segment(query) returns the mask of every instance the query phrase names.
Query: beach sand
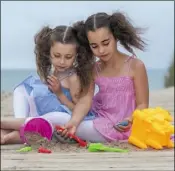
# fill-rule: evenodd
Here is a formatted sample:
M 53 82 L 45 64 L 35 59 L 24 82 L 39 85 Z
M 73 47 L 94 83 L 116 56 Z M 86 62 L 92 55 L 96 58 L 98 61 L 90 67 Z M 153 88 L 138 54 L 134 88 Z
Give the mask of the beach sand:
M 173 87 L 165 89 L 154 91 L 150 93 L 150 107 L 155 107 L 159 106 L 162 107 L 167 110 L 173 115 L 174 115 L 174 87 Z M 3 92 L 1 95 L 1 118 L 13 118 L 13 94 L 11 93 L 7 93 Z M 72 152 L 73 151 L 86 151 L 86 149 L 77 147 L 73 145 L 64 144 L 54 144 L 54 148 L 55 150 L 61 152 L 68 151 Z M 128 148 L 132 150 L 139 150 L 139 149 L 125 142 L 119 143 L 118 141 L 117 143 L 109 144 L 112 146 L 116 146 L 116 145 L 121 147 Z M 55 148 L 55 145 L 57 146 L 56 149 Z
M 150 94 L 150 98 L 149 96 L 150 102 L 150 107 L 155 107 L 160 106 L 170 111 L 171 114 L 174 115 L 174 87 L 172 87 L 168 88 L 159 90 L 151 91 Z M 13 117 L 13 94 L 11 93 L 1 92 L 1 118 L 4 117 Z
M 87 149 L 78 147 L 75 145 L 66 144 L 62 144 L 56 143 L 58 144 L 53 144 L 51 148 L 54 152 L 53 154 L 49 154 L 53 157 L 46 157 L 42 158 L 40 164 L 43 163 L 43 164 L 40 168 L 36 162 L 31 167 L 31 163 L 35 158 L 37 162 L 36 156 L 41 155 L 36 153 L 36 151 L 30 152 L 27 156 L 21 155 L 15 151 L 24 145 L 5 145 L 1 146 L 1 152 L 2 156 L 1 160 L 3 165 L 1 165 L 2 169 L 13 170 L 18 169 L 16 170 L 28 169 L 29 165 L 31 170 L 41 170 L 57 170 L 62 169 L 73 170 L 79 170 L 83 169 L 84 170 L 88 169 L 105 170 L 114 170 L 119 167 L 108 164 L 103 167 L 105 160 L 98 164 L 98 167 L 95 163 L 93 168 L 86 163 L 78 165 L 74 165 L 75 160 L 71 159 L 71 154 L 75 159 L 77 156 L 77 160 L 81 160 L 82 156 L 93 162 L 93 158 L 97 157 L 97 154 L 88 153 Z M 151 149 L 144 151 L 143 156 L 147 155 L 145 159 L 141 160 L 142 164 L 145 164 L 144 168 L 145 166 L 149 171 L 149 167 L 154 167 L 159 170 L 173 170 L 173 166 L 174 162 L 173 163 L 174 149 L 167 149 L 158 151 Z M 150 107 L 155 107 L 160 106 L 167 110 L 174 116 L 174 86 L 166 89 L 158 90 L 150 92 Z M 2 92 L 1 95 L 1 119 L 9 117 L 9 118 L 13 117 L 13 109 L 12 105 L 13 101 L 12 93 L 8 93 Z M 137 155 L 137 151 L 139 151 L 138 155 L 142 158 L 141 156 L 143 151 L 125 142 L 109 144 L 107 144 L 111 146 L 115 146 L 128 149 L 132 152 L 129 160 L 132 155 L 136 157 L 132 159 L 139 160 L 139 158 Z M 117 157 L 116 161 L 117 160 L 121 160 L 120 156 L 122 157 L 121 153 L 115 153 L 115 155 L 110 153 L 98 154 L 100 155 L 108 155 L 108 159 L 114 162 L 114 158 Z M 153 166 L 147 165 L 147 163 L 150 157 L 152 158 L 154 156 L 165 156 L 165 158 L 160 158 L 160 162 L 157 158 L 156 162 L 152 163 Z M 61 165 L 61 168 L 55 166 L 58 164 L 55 157 L 58 157 L 60 161 L 59 165 L 62 160 L 66 165 L 66 160 L 68 160 L 75 166 L 71 166 L 69 163 L 66 168 L 66 166 Z M 138 170 L 139 168 L 143 168 L 143 166 L 134 165 L 132 170 Z M 30 162 L 19 163 L 25 159 L 24 158 Z M 49 164 L 49 161 L 57 163 L 55 165 Z M 15 165 L 20 163 L 21 167 Z M 125 167 L 122 164 L 121 169 Z M 61 157 L 62 155 L 64 159 L 64 162 Z M 33 153 L 38 155 L 32 155 Z M 67 156 L 70 159 L 66 159 Z M 131 169 L 129 166 L 128 170 Z M 125 169 L 127 170 L 127 166 Z M 89 155 L 92 154 L 93 156 Z M 164 164 L 163 166 L 162 161 Z M 157 166 L 156 164 L 157 161 Z

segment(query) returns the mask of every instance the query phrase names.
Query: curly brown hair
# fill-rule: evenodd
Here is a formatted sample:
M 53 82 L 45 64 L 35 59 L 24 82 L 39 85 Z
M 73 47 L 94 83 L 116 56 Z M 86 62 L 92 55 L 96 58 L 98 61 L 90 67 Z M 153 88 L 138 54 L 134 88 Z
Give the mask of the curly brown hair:
M 89 88 L 91 81 L 93 77 L 93 67 L 95 59 L 90 49 L 86 48 L 86 46 L 84 46 L 84 42 L 81 42 L 81 39 L 79 39 L 78 32 L 75 27 L 59 26 L 53 29 L 47 26 L 43 28 L 35 35 L 35 50 L 34 50 L 36 57 L 37 72 L 40 77 L 42 81 L 46 82 L 47 77 L 51 71 L 51 70 L 50 49 L 54 42 L 59 42 L 65 44 L 76 44 L 77 50 L 77 55 L 76 59 L 75 66 L 74 65 L 77 74 L 80 80 L 81 87 L 80 92 L 84 92 L 85 91 Z
M 121 45 L 123 45 L 125 49 L 129 51 L 130 53 L 135 54 L 133 49 L 132 47 L 136 48 L 143 51 L 144 49 L 145 51 L 145 46 L 146 44 L 140 36 L 144 31 L 146 29 L 141 28 L 137 28 L 132 25 L 130 19 L 121 12 L 116 12 L 111 15 L 109 15 L 106 13 L 100 13 L 94 14 L 88 17 L 86 21 L 80 21 L 74 24 L 77 27 L 79 27 L 79 33 L 81 36 L 81 41 L 82 41 L 87 44 L 88 43 L 87 34 L 88 31 L 94 31 L 99 28 L 105 27 L 109 29 L 113 35 L 115 39 L 121 43 Z

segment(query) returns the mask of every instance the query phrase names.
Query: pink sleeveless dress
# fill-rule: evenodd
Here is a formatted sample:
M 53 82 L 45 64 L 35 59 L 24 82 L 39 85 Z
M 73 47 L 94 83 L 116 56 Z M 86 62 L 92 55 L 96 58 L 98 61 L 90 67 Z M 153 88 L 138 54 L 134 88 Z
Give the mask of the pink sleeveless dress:
M 97 77 L 95 80 L 95 84 L 97 84 L 99 88 L 99 92 L 95 95 L 93 99 L 92 110 L 96 115 L 96 117 L 93 122 L 95 129 L 108 141 L 127 140 L 130 134 L 130 130 L 126 132 L 118 132 L 113 126 L 124 119 L 132 115 L 132 112 L 135 110 L 136 106 L 136 99 L 135 94 L 134 83 L 132 78 L 128 76 L 112 77 L 107 77 L 99 76 L 99 72 L 100 68 L 98 63 L 96 68 L 97 72 Z M 130 61 L 134 57 L 129 57 L 125 62 L 126 68 L 128 73 L 129 73 L 130 67 Z

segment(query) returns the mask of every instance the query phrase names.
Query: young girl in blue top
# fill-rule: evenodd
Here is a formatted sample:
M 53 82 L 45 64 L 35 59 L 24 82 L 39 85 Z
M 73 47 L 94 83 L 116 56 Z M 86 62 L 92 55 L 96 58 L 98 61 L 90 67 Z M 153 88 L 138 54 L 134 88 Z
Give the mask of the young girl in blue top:
M 75 29 L 71 27 L 61 26 L 52 29 L 48 27 L 44 27 L 35 37 L 35 49 L 37 69 L 39 76 L 30 76 L 17 86 L 14 91 L 14 113 L 16 118 L 22 118 L 32 116 L 40 116 L 49 112 L 65 112 L 71 114 L 75 104 L 78 100 L 78 94 L 80 90 L 80 84 L 82 89 L 89 87 L 89 78 L 91 77 L 92 71 L 93 57 L 91 52 L 79 45 L 79 41 L 76 35 L 77 34 Z M 90 61 L 92 62 L 85 62 Z
M 53 29 L 48 27 L 44 27 L 35 37 L 35 50 L 37 70 L 39 76 L 30 76 L 17 86 L 14 91 L 14 113 L 16 118 L 36 117 L 41 116 L 47 113 L 52 112 L 63 112 L 71 115 L 75 105 L 80 97 L 86 92 L 89 87 L 92 76 L 94 60 L 94 57 L 90 49 L 80 46 L 81 42 L 78 38 L 76 29 L 72 27 L 63 26 L 59 26 Z M 12 137 L 18 137 L 19 133 L 17 131 L 13 131 L 5 130 L 1 129 L 1 143 L 7 143 L 16 139 Z M 90 111 L 84 119 L 87 120 L 91 120 L 96 116 Z M 56 116 L 53 115 L 53 121 Z

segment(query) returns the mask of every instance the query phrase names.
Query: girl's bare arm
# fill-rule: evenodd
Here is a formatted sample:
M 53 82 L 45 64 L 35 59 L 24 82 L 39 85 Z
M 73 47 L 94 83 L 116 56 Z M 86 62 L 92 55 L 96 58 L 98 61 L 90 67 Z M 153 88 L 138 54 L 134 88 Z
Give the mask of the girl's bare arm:
M 83 96 L 81 96 L 73 110 L 72 117 L 70 121 L 72 123 L 76 126 L 78 126 L 90 110 L 92 103 L 92 99 L 94 95 L 94 92 L 95 86 L 94 82 L 92 82 L 87 93 Z
M 146 70 L 145 66 L 143 62 L 137 59 L 136 60 L 134 66 L 134 82 L 136 97 L 136 109 L 144 109 L 149 107 L 149 90 L 148 79 Z
M 80 81 L 78 76 L 75 74 L 73 74 L 73 75 L 69 77 L 70 92 L 72 99 L 73 103 L 76 104 L 78 102 L 79 98 L 80 85 Z

